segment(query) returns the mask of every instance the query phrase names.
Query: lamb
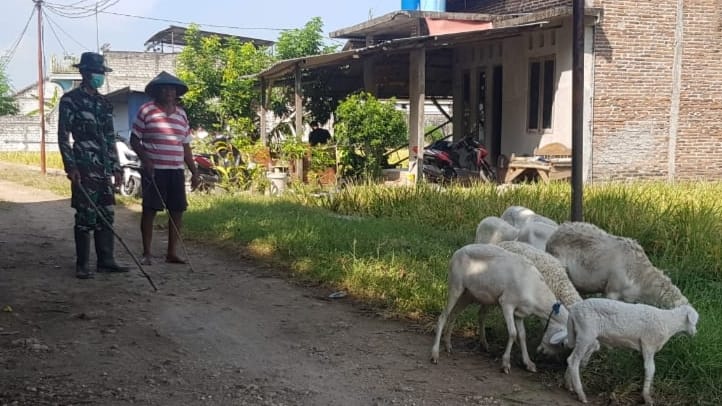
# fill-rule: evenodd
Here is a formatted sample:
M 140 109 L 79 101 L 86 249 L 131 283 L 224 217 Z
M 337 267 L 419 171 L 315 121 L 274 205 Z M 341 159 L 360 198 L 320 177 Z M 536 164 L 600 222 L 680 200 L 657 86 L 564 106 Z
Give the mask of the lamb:
M 642 394 L 646 405 L 652 405 L 651 386 L 655 371 L 654 356 L 673 335 L 684 332 L 691 336 L 695 335 L 699 315 L 690 304 L 666 310 L 643 304 L 631 304 L 613 300 L 598 298 L 591 298 L 578 303 L 570 308 L 568 322 L 568 346 L 575 348 L 567 360 L 568 366 L 565 376 L 566 384 L 570 391 L 574 390 L 581 402 L 588 403 L 583 389 L 580 377 L 580 366 L 585 367 L 592 354 L 600 348 L 600 343 L 612 347 L 624 347 L 640 351 L 644 360 L 645 373 Z
M 532 210 L 522 206 L 509 206 L 502 214 L 501 218 L 518 229 L 522 228 L 527 222 L 532 221 L 546 223 L 552 225 L 557 225 L 557 223 L 549 218 L 539 215 Z
M 688 300 L 664 273 L 652 264 L 639 244 L 634 240 L 609 234 L 592 224 L 580 222 L 563 223 L 551 236 L 547 242 L 546 251 L 556 257 L 564 265 L 573 284 L 582 293 L 604 293 L 607 298 L 621 300 L 627 302 L 639 302 L 663 308 L 670 308 L 688 304 Z
M 476 230 L 475 243 L 493 244 L 502 241 L 516 240 L 519 230 L 505 221 L 498 217 L 491 216 L 483 219 L 478 225 Z
M 462 310 L 472 302 L 478 302 L 482 308 L 499 303 L 501 307 L 509 335 L 505 351 L 502 358 L 502 367 L 505 374 L 510 372 L 510 354 L 514 341 L 518 340 L 524 364 L 529 371 L 536 372 L 536 367 L 529 357 L 526 344 L 526 335 L 523 319 L 532 314 L 545 320 L 549 317 L 549 327 L 541 341 L 549 343 L 552 335 L 565 330 L 568 313 L 565 307 L 558 304 L 554 295 L 544 281 L 542 275 L 531 262 L 498 246 L 485 244 L 469 244 L 456 251 L 451 258 L 448 279 L 448 304 L 439 317 L 434 344 L 431 353 L 431 361 L 437 364 L 439 356 L 439 346 L 444 327 L 448 319 L 448 326 L 445 332 L 444 341 L 447 351 L 451 351 L 450 335 L 454 320 Z M 480 324 L 480 331 L 483 336 L 484 326 Z
M 546 249 L 546 245 L 549 238 L 557 229 L 558 225 L 537 220 L 539 219 L 534 217 L 531 221 L 527 221 L 519 230 L 517 240 L 533 246 L 543 251 Z

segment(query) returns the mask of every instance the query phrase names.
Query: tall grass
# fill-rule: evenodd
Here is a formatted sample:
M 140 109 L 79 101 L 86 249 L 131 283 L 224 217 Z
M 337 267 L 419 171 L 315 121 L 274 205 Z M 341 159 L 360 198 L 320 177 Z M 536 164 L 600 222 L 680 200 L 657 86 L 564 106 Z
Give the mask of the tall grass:
M 0 152 L 0 162 L 6 162 L 40 167 L 40 152 Z M 60 153 L 56 151 L 46 152 L 46 167 L 54 169 L 63 169 L 63 162 Z
M 344 289 L 397 315 L 416 318 L 429 324 L 445 305 L 447 261 L 456 249 L 473 241 L 476 225 L 485 216 L 498 215 L 509 205 L 523 205 L 560 222 L 569 220 L 570 188 L 561 182 L 547 185 L 529 185 L 503 190 L 483 184 L 470 188 L 439 188 L 423 186 L 417 188 L 353 187 L 333 195 L 316 198 L 304 195 L 278 200 L 253 197 L 212 196 L 193 200 L 186 221 L 186 229 L 191 236 L 222 241 L 233 249 L 263 258 L 288 269 L 300 278 L 329 284 L 333 288 Z M 722 246 L 722 209 L 716 197 L 722 195 L 722 185 L 703 183 L 664 184 L 660 183 L 590 185 L 585 189 L 584 218 L 615 234 L 631 237 L 640 241 L 654 264 L 665 270 L 695 306 L 701 315 L 698 336 L 673 338 L 657 356 L 656 396 L 665 403 L 722 404 L 722 359 L 719 316 L 722 312 L 722 285 L 719 262 Z M 637 399 L 643 374 L 642 361 L 638 353 L 610 349 L 595 356 L 584 377 L 591 392 L 614 391 L 618 399 Z M 493 318 L 490 325 L 498 346 L 503 345 L 506 331 L 500 318 Z M 539 336 L 541 326 L 532 322 L 531 337 Z M 475 322 L 468 312 L 463 321 L 468 328 Z

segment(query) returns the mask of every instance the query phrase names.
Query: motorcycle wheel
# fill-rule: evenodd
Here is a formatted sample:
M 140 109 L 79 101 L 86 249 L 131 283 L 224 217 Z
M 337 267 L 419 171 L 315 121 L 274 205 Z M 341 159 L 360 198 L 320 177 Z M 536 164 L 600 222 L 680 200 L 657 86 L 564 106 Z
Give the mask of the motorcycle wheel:
M 136 196 L 134 195 L 141 196 L 141 184 L 140 180 L 134 177 L 130 177 L 127 182 L 122 182 L 119 190 L 121 195 L 126 196 Z
M 497 181 L 496 173 L 487 165 L 482 165 L 479 173 L 481 180 L 485 182 L 496 183 Z

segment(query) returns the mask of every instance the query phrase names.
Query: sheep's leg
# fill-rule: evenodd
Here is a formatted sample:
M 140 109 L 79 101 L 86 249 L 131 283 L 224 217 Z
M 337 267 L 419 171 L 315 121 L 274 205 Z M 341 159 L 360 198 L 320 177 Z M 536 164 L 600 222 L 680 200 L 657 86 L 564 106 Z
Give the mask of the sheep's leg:
M 448 292 L 448 299 L 446 308 L 442 312 L 439 317 L 437 325 L 435 339 L 431 353 L 431 362 L 438 363 L 440 342 L 444 327 L 449 315 L 459 299 L 464 293 L 464 288 L 455 288 L 450 285 Z
M 451 336 L 455 320 L 462 311 L 473 301 L 473 297 L 466 290 L 461 296 L 456 303 L 454 307 L 451 311 L 447 320 L 445 330 L 443 336 L 443 341 L 447 352 L 451 353 L 452 349 L 451 340 Z
M 580 363 L 589 351 L 590 347 L 590 343 L 586 342 L 580 342 L 578 340 L 572 354 L 567 359 L 568 366 L 567 371 L 565 374 L 565 378 L 567 385 L 570 390 L 573 389 L 576 393 L 580 401 L 587 404 L 587 399 L 583 389 L 580 377 Z
M 651 394 L 651 387 L 653 380 L 655 372 L 655 364 L 654 359 L 655 353 L 654 349 L 648 347 L 642 344 L 642 352 L 644 363 L 645 375 L 644 379 L 642 395 L 646 405 L 653 405 L 653 400 Z
M 508 338 L 506 346 L 505 351 L 502 357 L 502 368 L 504 373 L 508 374 L 510 371 L 510 356 L 514 341 L 517 337 L 517 331 L 515 325 L 514 314 L 515 308 L 511 305 L 502 305 L 502 311 L 506 324 L 508 332 Z
M 485 330 L 485 324 L 484 320 L 489 311 L 489 307 L 482 304 L 480 304 L 478 313 L 479 335 L 479 340 L 480 346 L 482 350 L 488 353 L 489 351 L 489 346 L 486 335 Z
M 524 322 L 522 317 L 515 317 L 515 323 L 517 332 L 518 342 L 521 351 L 523 363 L 524 363 L 528 371 L 533 372 L 537 372 L 536 367 L 529 357 L 526 340 L 526 335 Z
M 581 366 L 582 368 L 586 367 L 590 359 L 594 352 L 598 351 L 600 348 L 600 344 L 598 340 L 595 340 L 594 344 L 591 346 L 589 348 L 584 355 L 581 360 Z

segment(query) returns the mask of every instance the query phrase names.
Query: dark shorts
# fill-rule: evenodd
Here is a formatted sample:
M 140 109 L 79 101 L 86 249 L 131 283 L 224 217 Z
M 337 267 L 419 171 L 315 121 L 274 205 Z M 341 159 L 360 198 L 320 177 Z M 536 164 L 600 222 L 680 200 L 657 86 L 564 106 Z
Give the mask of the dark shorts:
M 157 211 L 161 211 L 167 208 L 169 211 L 178 212 L 185 211 L 187 207 L 185 180 L 185 174 L 183 169 L 154 169 L 154 175 L 153 179 L 147 175 L 143 172 L 142 177 L 143 201 L 142 205 L 144 209 L 149 209 Z M 155 182 L 155 187 L 153 183 L 154 178 Z

